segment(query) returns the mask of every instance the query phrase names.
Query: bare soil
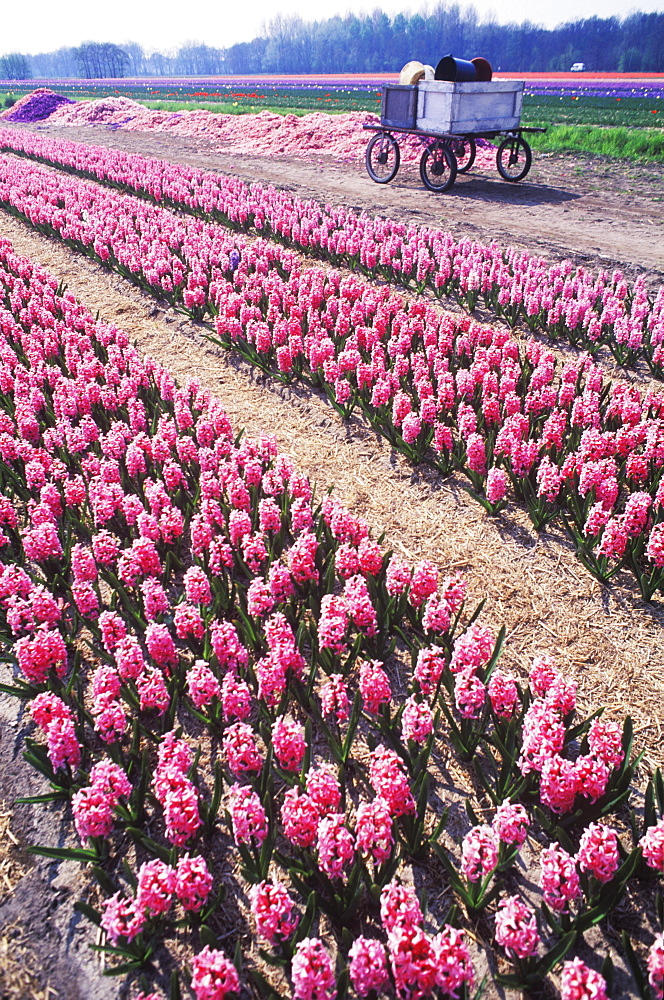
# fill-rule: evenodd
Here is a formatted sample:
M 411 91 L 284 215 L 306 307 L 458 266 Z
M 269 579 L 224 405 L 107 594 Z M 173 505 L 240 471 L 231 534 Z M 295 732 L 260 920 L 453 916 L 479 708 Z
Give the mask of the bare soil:
M 609 718 L 634 717 L 637 745 L 646 749 L 643 775 L 664 762 L 662 731 L 664 695 L 664 601 L 642 602 L 628 578 L 608 588 L 593 580 L 576 559 L 566 538 L 554 531 L 535 534 L 524 512 L 512 505 L 499 517 L 489 517 L 461 488 L 461 482 L 411 467 L 359 418 L 343 424 L 321 396 L 303 387 L 286 388 L 203 339 L 204 329 L 159 304 L 118 277 L 59 244 L 39 236 L 9 216 L 0 213 L 0 236 L 11 240 L 16 250 L 42 263 L 95 313 L 125 329 L 140 348 L 171 369 L 179 380 L 195 377 L 221 399 L 235 427 L 253 435 L 270 432 L 323 493 L 329 486 L 350 509 L 367 519 L 377 535 L 385 531 L 387 545 L 412 559 L 431 558 L 446 572 L 459 569 L 468 576 L 471 603 L 487 598 L 482 620 L 497 630 L 505 623 L 507 634 L 503 665 L 524 674 L 534 654 L 550 652 L 566 674 L 577 681 L 583 711 L 604 707 Z M 448 195 L 432 195 L 423 188 L 414 170 L 404 170 L 390 186 L 376 186 L 360 167 L 335 164 L 322 157 L 316 162 L 236 157 L 229 151 L 212 150 L 203 141 L 96 128 L 59 130 L 40 125 L 44 133 L 121 148 L 273 183 L 297 194 L 451 230 L 454 234 L 508 242 L 549 257 L 570 256 L 591 266 L 619 267 L 631 276 L 645 272 L 653 283 L 660 281 L 664 267 L 664 177 L 660 168 L 636 167 L 577 157 L 536 157 L 529 179 L 517 186 L 502 182 L 497 174 L 462 177 Z M 53 808 L 18 806 L 9 825 L 0 828 L 0 968 L 8 955 L 14 963 L 0 974 L 0 998 L 55 996 L 101 998 L 120 996 L 116 981 L 100 978 L 98 962 L 87 949 L 93 931 L 72 909 L 80 877 L 77 867 L 27 859 L 21 844 L 68 842 L 61 812 Z M 16 797 L 44 790 L 20 757 L 25 726 L 12 702 L 0 699 L 0 775 L 6 812 Z M 3 857 L 7 866 L 9 888 L 2 882 Z

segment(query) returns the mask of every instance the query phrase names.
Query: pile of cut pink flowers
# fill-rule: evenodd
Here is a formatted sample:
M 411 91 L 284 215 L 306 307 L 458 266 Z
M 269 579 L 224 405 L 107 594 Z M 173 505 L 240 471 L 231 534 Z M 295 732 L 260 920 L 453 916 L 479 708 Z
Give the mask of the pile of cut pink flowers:
M 223 151 L 265 157 L 291 157 L 319 162 L 334 160 L 349 163 L 363 163 L 368 139 L 363 124 L 375 124 L 380 120 L 372 112 L 352 112 L 340 114 L 314 112 L 303 115 L 273 113 L 265 110 L 255 114 L 225 114 L 203 108 L 181 111 L 158 111 L 123 96 L 110 96 L 90 101 L 67 102 L 52 91 L 43 88 L 28 95 L 7 111 L 0 113 L 0 120 L 8 123 L 47 120 L 48 124 L 60 128 L 94 127 L 124 131 L 159 132 L 198 138 Z M 403 136 L 401 154 L 404 162 L 419 162 L 423 147 L 421 141 L 414 137 Z M 496 147 L 492 144 L 479 142 L 475 165 L 495 169 Z
M 620 271 L 595 273 L 568 260 L 555 265 L 528 253 L 471 240 L 457 241 L 447 232 L 354 213 L 346 209 L 302 200 L 268 185 L 246 184 L 243 180 L 125 152 L 37 136 L 30 132 L 0 130 L 0 148 L 30 157 L 151 200 L 244 231 L 251 231 L 339 265 L 359 270 L 368 276 L 420 290 L 428 289 L 439 297 L 452 297 L 471 312 L 480 301 L 512 326 L 519 322 L 556 340 L 562 339 L 593 353 L 606 345 L 621 365 L 644 359 L 657 379 L 664 377 L 664 289 L 651 297 L 642 277 L 630 285 Z
M 299 378 L 322 388 L 345 417 L 360 405 L 374 426 L 413 461 L 429 460 L 444 474 L 456 468 L 468 477 L 473 494 L 493 513 L 505 506 L 510 488 L 538 529 L 555 519 L 569 532 L 581 560 L 598 579 L 608 581 L 622 570 L 633 573 L 646 600 L 664 588 L 664 395 L 648 391 L 644 396 L 624 382 L 609 383 L 588 354 L 558 369 L 554 355 L 533 340 L 523 351 L 506 330 L 477 324 L 420 299 L 406 299 L 395 290 L 334 269 L 303 265 L 296 254 L 269 241 L 232 234 L 220 225 L 189 217 L 13 156 L 0 156 L 0 203 L 45 234 L 55 236 L 192 316 L 213 326 L 217 342 L 241 351 L 249 360 L 286 381 Z
M 652 900 L 664 869 L 664 785 L 657 771 L 637 812 L 630 722 L 577 717 L 575 690 L 546 655 L 535 658 L 527 685 L 498 665 L 502 642 L 466 605 L 466 583 L 426 562 L 413 566 L 383 550 L 365 525 L 328 496 L 318 502 L 310 484 L 271 441 L 236 438 L 221 405 L 194 383 L 180 388 L 167 372 L 131 347 L 124 332 L 98 321 L 44 271 L 0 241 L 0 627 L 10 680 L 1 689 L 25 702 L 32 723 L 25 756 L 48 780 L 49 790 L 31 801 L 61 801 L 73 821 L 80 846 L 35 846 L 37 853 L 84 863 L 89 887 L 78 908 L 99 927 L 111 974 L 130 976 L 141 996 L 212 1000 L 244 995 L 316 1000 L 383 996 L 405 998 L 474 996 L 490 976 L 499 985 L 533 992 L 552 973 L 564 1000 L 598 1000 L 611 994 L 614 962 L 584 947 L 584 934 L 639 892 Z M 664 916 L 660 902 L 633 916 L 637 939 L 623 933 L 620 973 L 647 1000 L 664 997 Z M 445 747 L 452 746 L 469 771 L 464 797 L 445 791 Z

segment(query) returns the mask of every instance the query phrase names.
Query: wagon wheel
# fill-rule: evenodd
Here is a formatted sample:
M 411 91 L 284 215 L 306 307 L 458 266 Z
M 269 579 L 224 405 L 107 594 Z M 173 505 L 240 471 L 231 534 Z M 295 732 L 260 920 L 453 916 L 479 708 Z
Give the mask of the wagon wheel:
M 385 184 L 390 182 L 396 176 L 400 163 L 400 152 L 398 144 L 392 136 L 382 131 L 373 136 L 367 145 L 365 160 L 369 176 L 377 183 Z
M 503 140 L 497 151 L 497 168 L 502 177 L 506 180 L 512 182 L 520 181 L 526 176 L 530 169 L 532 161 L 532 154 L 529 144 L 520 136 L 512 136 Z
M 441 193 L 451 188 L 455 181 L 457 173 L 457 159 L 447 143 L 436 141 L 424 151 L 420 163 L 420 174 L 423 184 L 430 190 L 437 193 Z
M 457 173 L 464 173 L 470 170 L 476 158 L 476 144 L 474 138 L 466 138 L 452 141 L 450 145 L 457 161 Z

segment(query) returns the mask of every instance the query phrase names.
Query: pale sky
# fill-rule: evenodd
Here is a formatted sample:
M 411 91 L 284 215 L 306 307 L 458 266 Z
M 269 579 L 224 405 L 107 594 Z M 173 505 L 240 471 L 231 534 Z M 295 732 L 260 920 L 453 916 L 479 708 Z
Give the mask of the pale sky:
M 12 52 L 28 54 L 52 51 L 60 47 L 78 45 L 85 41 L 124 43 L 135 40 L 148 51 L 169 51 L 188 41 L 202 42 L 213 47 L 224 48 L 241 41 L 248 41 L 260 34 L 262 25 L 278 12 L 284 15 L 298 15 L 305 20 L 323 20 L 336 14 L 369 12 L 380 6 L 390 15 L 401 11 L 418 11 L 424 8 L 423 0 L 388 0 L 384 3 L 360 0 L 327 0 L 323 5 L 312 4 L 311 0 L 245 0 L 241 3 L 212 3 L 208 0 L 190 0 L 171 9 L 161 0 L 113 0 L 109 3 L 98 3 L 85 0 L 33 0 L 27 8 L 15 0 L 8 0 L 0 22 L 0 55 Z M 585 17 L 624 16 L 635 11 L 664 12 L 664 0 L 511 0 L 479 0 L 474 5 L 480 21 L 492 15 L 498 23 L 530 21 L 548 27 Z M 429 9 L 435 5 L 435 0 L 429 0 Z M 467 6 L 466 0 L 459 0 L 460 6 Z

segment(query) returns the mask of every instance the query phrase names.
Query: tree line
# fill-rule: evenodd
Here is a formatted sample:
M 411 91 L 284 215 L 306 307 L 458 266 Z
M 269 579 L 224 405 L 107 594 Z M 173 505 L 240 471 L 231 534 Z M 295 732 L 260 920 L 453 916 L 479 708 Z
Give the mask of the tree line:
M 260 37 L 222 49 L 190 41 L 172 53 L 147 52 L 138 44 L 89 43 L 38 55 L 11 53 L 0 58 L 0 77 L 5 79 L 191 76 L 209 76 L 229 74 L 293 73 L 396 72 L 412 58 L 434 65 L 446 53 L 468 59 L 481 55 L 498 71 L 564 71 L 580 61 L 589 71 L 664 72 L 664 13 L 633 13 L 626 17 L 584 18 L 547 29 L 528 21 L 501 25 L 492 17 L 480 21 L 475 9 L 441 1 L 430 11 L 389 16 L 378 9 L 369 14 L 350 14 L 307 23 L 297 16 L 275 16 L 264 28 Z
M 275 16 L 262 37 L 227 48 L 226 57 L 233 73 L 257 73 L 396 72 L 412 58 L 434 66 L 446 54 L 468 59 L 483 55 L 497 71 L 568 71 L 573 63 L 582 62 L 589 71 L 644 72 L 664 72 L 664 13 L 635 13 L 625 17 L 579 19 L 550 30 L 527 21 L 520 24 L 499 24 L 494 18 L 480 21 L 474 8 L 440 2 L 430 13 L 400 14 L 390 17 L 378 9 L 369 15 L 348 15 L 311 23 L 296 17 Z
M 229 72 L 226 51 L 194 42 L 183 44 L 173 55 L 156 52 L 148 54 L 138 43 L 130 42 L 120 46 L 110 43 L 95 43 L 89 42 L 77 47 L 63 47 L 52 52 L 33 55 L 10 53 L 0 59 L 0 79 L 14 80 L 45 79 L 118 79 L 126 77 L 151 77 L 224 75 Z

